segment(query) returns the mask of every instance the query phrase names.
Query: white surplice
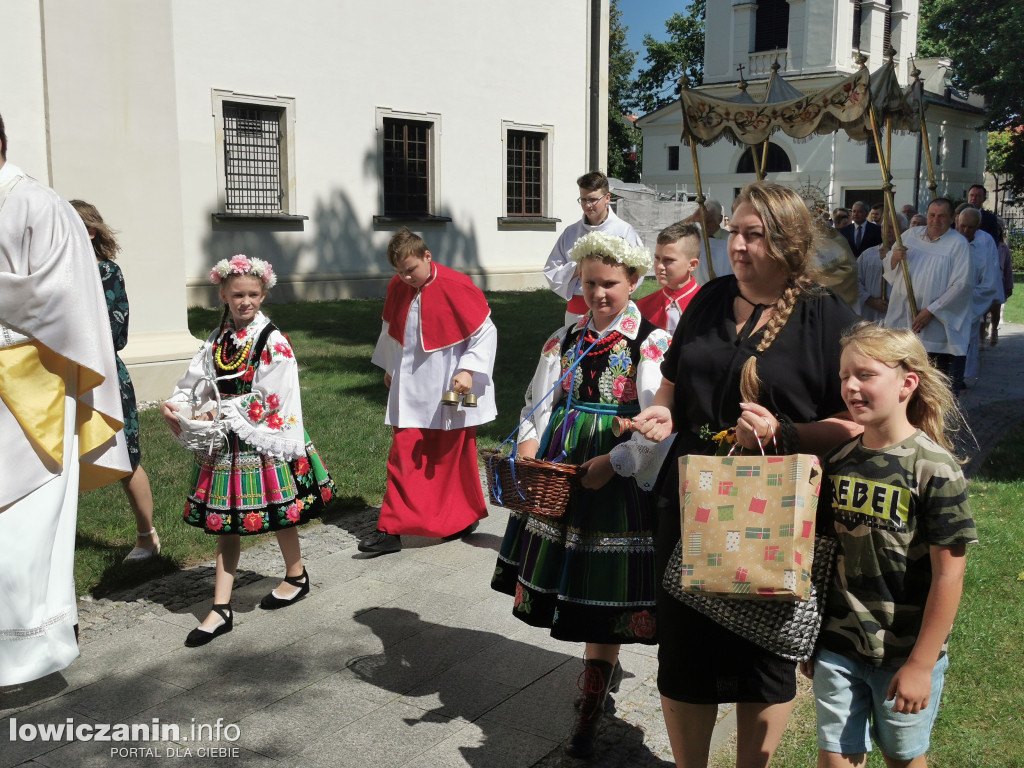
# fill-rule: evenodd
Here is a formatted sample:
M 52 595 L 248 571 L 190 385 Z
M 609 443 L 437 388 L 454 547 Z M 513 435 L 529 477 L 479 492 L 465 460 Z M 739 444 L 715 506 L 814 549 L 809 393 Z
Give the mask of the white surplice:
M 63 408 L 55 409 L 62 417 L 42 425 L 32 422 L 34 406 L 16 379 L 0 385 L 0 464 L 4 471 L 0 487 L 0 687 L 24 683 L 63 669 L 79 655 L 74 631 L 77 615 L 73 570 L 78 495 L 80 487 L 91 488 L 131 472 L 121 425 L 123 415 L 107 309 L 88 234 L 77 212 L 50 190 L 8 162 L 0 168 L 0 353 L 7 359 L 25 353 L 30 345 L 47 355 L 58 355 L 50 364 L 48 381 L 64 382 Z M 90 435 L 99 442 L 82 456 L 76 430 L 80 419 L 102 427 Z M 59 458 L 37 448 L 39 436 L 53 437 L 60 446 Z
M 449 430 L 475 426 L 492 421 L 497 414 L 492 376 L 497 344 L 497 331 L 489 317 L 469 338 L 452 346 L 427 353 L 422 349 L 420 329 L 421 296 L 418 292 L 410 305 L 404 331 L 404 345 L 400 345 L 389 333 L 389 325 L 385 321 L 371 361 L 391 376 L 391 381 L 385 423 L 393 427 Z M 441 405 L 441 397 L 450 387 L 452 379 L 461 369 L 473 372 L 472 393 L 478 397 L 476 408 Z
M 565 229 L 559 237 L 546 262 L 543 272 L 552 291 L 566 300 L 582 293 L 581 281 L 575 274 L 577 265 L 569 253 L 576 241 L 581 237 L 591 232 L 600 232 L 621 237 L 633 246 L 644 247 L 641 239 L 632 226 L 617 216 L 609 206 L 607 218 L 598 225 L 589 225 L 585 216 Z
M 880 246 L 872 246 L 862 252 L 857 261 L 858 303 L 857 310 L 863 320 L 879 323 L 885 320 L 885 313 L 872 308 L 866 303 L 869 298 L 882 298 L 882 286 L 885 281 L 883 274 L 883 265 L 880 253 Z M 890 292 L 887 285 L 886 290 L 886 298 L 888 299 Z
M 971 304 L 973 280 L 973 265 L 966 239 L 952 228 L 934 242 L 929 240 L 924 225 L 907 231 L 902 240 L 907 248 L 907 262 L 918 311 L 928 309 L 935 317 L 919 332 L 919 337 L 927 352 L 959 356 L 966 355 L 971 325 Z M 913 324 L 901 266 L 891 267 L 891 254 L 884 261 L 884 275 L 891 288 L 889 304 L 884 327 L 910 328 Z
M 974 268 L 975 276 L 972 294 L 972 320 L 965 372 L 965 378 L 976 378 L 979 374 L 979 343 L 980 327 L 982 320 L 995 301 L 1005 301 L 1002 284 L 1002 275 L 996 243 L 989 234 L 979 229 L 974 233 L 974 237 L 969 246 Z
M 717 237 L 709 237 L 709 244 L 712 256 L 711 265 L 714 270 L 714 277 L 720 277 L 724 275 L 734 274 L 728 254 L 728 240 Z M 700 237 L 700 256 L 697 268 L 694 275 L 698 285 L 704 285 L 712 278 L 709 271 L 707 257 L 703 237 Z

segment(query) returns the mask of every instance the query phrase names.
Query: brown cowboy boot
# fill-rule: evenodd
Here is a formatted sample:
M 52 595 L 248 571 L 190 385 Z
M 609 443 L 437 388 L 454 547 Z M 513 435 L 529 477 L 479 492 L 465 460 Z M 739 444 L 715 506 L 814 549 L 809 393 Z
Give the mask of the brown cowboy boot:
M 576 758 L 588 758 L 593 754 L 594 746 L 605 712 L 605 705 L 613 674 L 613 665 L 605 661 L 587 659 L 579 684 L 584 693 L 577 712 L 577 720 L 565 752 L 568 756 Z

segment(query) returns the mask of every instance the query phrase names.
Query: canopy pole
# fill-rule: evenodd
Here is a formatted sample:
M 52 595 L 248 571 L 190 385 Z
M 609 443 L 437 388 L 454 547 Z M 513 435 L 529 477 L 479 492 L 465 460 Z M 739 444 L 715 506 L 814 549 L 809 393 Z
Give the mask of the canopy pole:
M 713 279 L 717 277 L 713 267 L 712 258 L 707 230 L 707 217 L 705 205 L 706 198 L 703 193 L 696 148 L 696 141 L 694 137 L 690 136 L 689 141 L 697 191 L 697 196 L 696 201 L 698 204 L 700 212 L 702 239 L 707 260 L 709 279 Z
M 751 154 L 755 172 L 758 181 L 762 180 L 762 175 L 760 161 L 756 148 L 756 145 L 750 144 L 749 149 Z
M 758 179 L 759 181 L 763 181 L 766 177 L 767 173 L 767 168 L 769 144 L 769 139 L 766 138 L 762 146 L 762 156 L 760 169 L 760 173 Z
M 873 100 L 869 98 L 869 112 L 872 134 L 879 160 L 879 166 L 881 171 L 887 212 L 889 216 L 895 239 L 894 246 L 904 248 L 895 215 L 891 178 L 888 159 L 883 152 Z M 918 314 L 918 309 L 913 290 L 906 259 L 900 261 L 908 300 L 913 317 L 916 318 Z
M 928 186 L 933 202 L 937 197 L 937 186 L 934 169 L 932 152 L 924 110 L 924 96 L 923 83 L 920 79 L 921 72 L 911 58 L 912 70 L 910 74 L 914 78 L 915 86 L 918 90 L 918 99 L 922 138 L 928 176 Z
M 886 119 L 886 154 L 887 162 L 891 168 L 892 154 L 892 118 L 890 114 Z M 887 300 L 887 283 L 885 279 L 884 270 L 881 279 L 881 300 Z M 890 218 L 890 222 L 895 220 L 895 212 L 890 216 L 890 209 L 888 199 L 884 199 L 886 206 L 883 216 Z

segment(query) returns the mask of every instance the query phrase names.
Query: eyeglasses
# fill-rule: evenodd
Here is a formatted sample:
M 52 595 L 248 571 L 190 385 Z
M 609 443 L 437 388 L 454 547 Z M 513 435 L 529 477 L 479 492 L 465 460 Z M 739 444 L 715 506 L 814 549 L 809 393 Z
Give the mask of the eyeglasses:
M 611 193 L 607 193 L 595 198 L 577 198 L 578 203 L 585 207 L 594 207 L 606 197 Z

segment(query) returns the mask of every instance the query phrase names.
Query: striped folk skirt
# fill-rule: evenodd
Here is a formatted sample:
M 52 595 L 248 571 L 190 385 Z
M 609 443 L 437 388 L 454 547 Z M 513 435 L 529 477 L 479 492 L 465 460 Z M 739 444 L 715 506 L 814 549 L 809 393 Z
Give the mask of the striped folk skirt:
M 560 640 L 615 644 L 655 642 L 655 606 L 656 584 L 653 533 L 653 495 L 640 490 L 634 479 L 614 475 L 605 486 L 595 491 L 580 488 L 574 493 L 561 520 L 511 512 L 492 582 L 493 589 L 515 596 L 513 615 L 530 625 L 549 628 L 552 636 Z M 567 417 L 564 404 L 556 408 L 538 454 L 546 459 L 578 464 L 608 452 L 614 445 L 628 437 L 615 438 L 610 430 L 614 415 L 633 415 L 638 411 L 589 403 L 574 403 Z
M 231 434 L 228 449 L 210 454 L 195 452 L 184 514 L 185 522 L 215 535 L 251 535 L 279 530 L 304 523 L 321 513 L 325 504 L 334 496 L 335 486 L 309 436 L 305 434 L 305 455 L 287 463 L 261 453 Z

